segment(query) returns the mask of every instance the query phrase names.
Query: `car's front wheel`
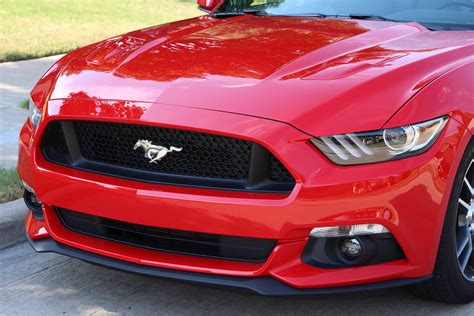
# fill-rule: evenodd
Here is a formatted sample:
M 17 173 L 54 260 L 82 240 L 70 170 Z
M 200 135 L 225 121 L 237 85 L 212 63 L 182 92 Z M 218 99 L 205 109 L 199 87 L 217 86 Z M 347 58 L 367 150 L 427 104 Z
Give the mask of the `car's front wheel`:
M 433 277 L 431 280 L 416 286 L 415 292 L 423 297 L 449 303 L 467 303 L 474 300 L 474 252 L 473 248 L 474 228 L 474 137 L 470 142 L 464 154 L 455 179 L 446 216 Z

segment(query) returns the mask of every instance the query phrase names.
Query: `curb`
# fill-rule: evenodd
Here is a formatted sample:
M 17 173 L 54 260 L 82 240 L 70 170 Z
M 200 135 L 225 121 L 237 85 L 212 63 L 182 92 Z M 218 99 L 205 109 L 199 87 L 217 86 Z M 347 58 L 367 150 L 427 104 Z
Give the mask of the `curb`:
M 4 248 L 17 242 L 24 239 L 24 222 L 26 214 L 28 210 L 22 198 L 17 200 L 3 204 L 0 204 L 0 249 Z

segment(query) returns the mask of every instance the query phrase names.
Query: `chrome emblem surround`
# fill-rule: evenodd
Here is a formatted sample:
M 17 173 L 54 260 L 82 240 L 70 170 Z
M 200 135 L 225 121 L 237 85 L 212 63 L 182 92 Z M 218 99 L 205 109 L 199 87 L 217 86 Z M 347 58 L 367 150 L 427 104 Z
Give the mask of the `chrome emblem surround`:
M 145 158 L 150 159 L 149 163 L 156 163 L 156 164 L 169 153 L 174 152 L 172 151 L 178 152 L 182 151 L 182 148 L 179 148 L 171 146 L 169 149 L 165 147 L 157 145 L 153 145 L 151 141 L 147 140 L 138 140 L 133 149 L 136 150 L 139 148 L 143 148 L 145 152 Z

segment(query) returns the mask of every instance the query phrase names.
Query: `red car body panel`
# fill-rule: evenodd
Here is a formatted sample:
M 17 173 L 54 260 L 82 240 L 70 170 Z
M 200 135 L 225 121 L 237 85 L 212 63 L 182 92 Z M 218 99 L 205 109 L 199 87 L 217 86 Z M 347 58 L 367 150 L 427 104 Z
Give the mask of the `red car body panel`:
M 55 88 L 49 98 L 60 99 L 83 93 L 92 98 L 160 103 L 250 115 L 286 122 L 312 135 L 333 135 L 352 130 L 357 131 L 378 129 L 404 104 L 428 83 L 450 69 L 469 60 L 474 46 L 473 32 L 431 32 L 416 24 L 400 24 L 384 22 L 307 19 L 299 18 L 246 16 L 222 20 L 203 17 L 162 27 L 141 30 L 82 49 L 70 55 L 61 62 L 55 78 Z M 312 118 L 325 117 L 315 125 Z M 380 91 L 375 94 L 368 94 L 363 91 Z
M 58 242 L 94 253 L 144 265 L 196 272 L 247 277 L 270 276 L 296 288 L 330 287 L 425 276 L 432 273 L 451 187 L 460 159 L 474 131 L 473 100 L 473 32 L 431 32 L 417 24 L 327 19 L 242 16 L 223 20 L 203 17 L 138 31 L 83 48 L 66 56 L 48 71 L 31 93 L 32 100 L 43 109 L 43 121 L 36 132 L 27 121 L 21 132 L 18 170 L 21 178 L 34 188 L 44 206 L 45 220 L 35 220 L 30 214 L 26 221 L 27 232 L 32 240 L 51 237 Z M 291 194 L 268 194 L 215 190 L 150 184 L 89 173 L 53 164 L 45 160 L 38 145 L 47 124 L 56 119 L 95 120 L 177 128 L 246 139 L 263 145 L 283 163 L 295 178 L 296 184 Z M 188 256 L 148 250 L 98 239 L 69 231 L 61 225 L 51 205 L 138 224 L 217 234 L 277 239 L 278 244 L 265 263 L 248 263 Z M 433 147 L 423 154 L 403 160 L 347 167 L 334 165 L 308 141 L 311 137 L 379 129 L 418 122 L 449 114 L 450 120 Z M 301 254 L 312 227 L 350 225 L 358 223 L 382 224 L 390 230 L 404 252 L 406 259 L 378 265 L 343 269 L 322 269 L 302 263 Z

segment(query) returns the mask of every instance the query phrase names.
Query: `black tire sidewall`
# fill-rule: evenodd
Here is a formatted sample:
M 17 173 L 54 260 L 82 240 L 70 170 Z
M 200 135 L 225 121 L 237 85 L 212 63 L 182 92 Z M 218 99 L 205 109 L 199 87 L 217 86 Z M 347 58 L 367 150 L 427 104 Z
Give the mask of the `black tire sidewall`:
M 439 271 L 438 266 L 441 264 L 445 265 L 444 271 L 452 286 L 453 292 L 461 299 L 465 298 L 467 300 L 474 298 L 474 278 L 471 282 L 465 278 L 459 266 L 456 250 L 456 233 L 458 217 L 458 200 L 460 196 L 463 180 L 471 161 L 474 157 L 474 138 L 471 138 L 458 169 L 453 185 L 443 230 L 443 234 L 440 243 L 440 249 L 435 270 L 435 277 L 443 277 L 436 274 Z

